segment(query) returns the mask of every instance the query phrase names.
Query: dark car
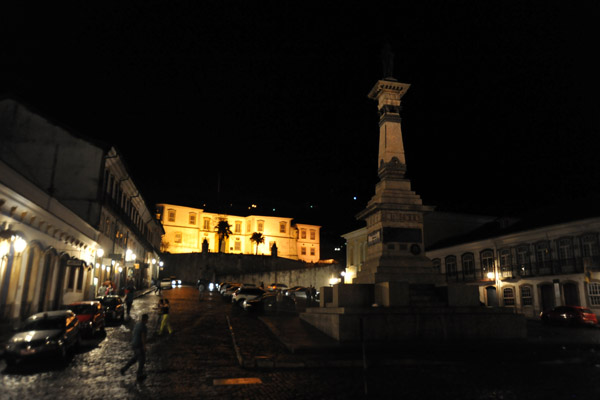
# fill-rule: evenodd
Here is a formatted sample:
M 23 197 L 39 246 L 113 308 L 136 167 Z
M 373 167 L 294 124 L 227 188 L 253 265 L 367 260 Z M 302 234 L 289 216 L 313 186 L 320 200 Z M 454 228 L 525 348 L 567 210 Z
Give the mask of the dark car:
M 80 323 L 80 329 L 82 336 L 90 337 L 99 332 L 103 332 L 105 329 L 105 311 L 100 301 L 82 301 L 69 304 L 64 307 L 65 309 L 69 309 L 75 313 Z
M 97 297 L 96 300 L 100 301 L 105 312 L 105 316 L 107 320 L 112 321 L 118 320 L 119 321 L 123 321 L 125 312 L 124 303 L 120 296 L 116 295 L 107 295 L 105 296 Z
M 74 312 L 70 310 L 59 310 L 57 311 L 49 311 L 35 314 L 26 319 L 17 333 L 10 338 L 6 345 L 4 357 L 7 365 L 11 366 L 22 360 L 27 360 L 45 356 L 54 357 L 58 356 L 62 362 L 67 360 L 68 352 L 78 346 L 80 342 L 80 324 Z
M 266 293 L 257 298 L 249 300 L 244 300 L 241 307 L 250 312 L 264 313 L 266 314 L 284 312 L 296 312 L 296 306 L 295 302 L 292 298 L 273 293 Z
M 579 306 L 560 306 L 540 313 L 541 322 L 568 325 L 590 325 L 594 326 L 598 323 L 596 315 L 588 308 Z

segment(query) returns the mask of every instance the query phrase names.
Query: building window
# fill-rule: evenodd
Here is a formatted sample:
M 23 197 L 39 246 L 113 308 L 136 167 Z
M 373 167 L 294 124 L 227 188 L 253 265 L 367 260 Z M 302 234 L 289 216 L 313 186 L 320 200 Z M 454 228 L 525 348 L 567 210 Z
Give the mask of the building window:
M 596 306 L 600 305 L 600 283 L 594 282 L 592 282 L 588 284 L 588 294 L 590 302 L 591 305 Z
M 259 232 L 263 232 L 264 230 L 264 221 L 260 220 L 258 220 L 257 223 L 257 231 Z
M 310 232 L 310 240 L 316 240 L 316 231 L 313 229 L 311 229 Z
M 236 238 L 236 241 L 234 243 L 234 250 L 237 251 L 241 251 L 241 242 L 239 238 Z
M 192 225 L 196 225 L 196 213 L 190 213 L 189 216 L 189 224 Z
M 310 250 L 310 254 L 311 256 L 315 256 L 316 255 L 315 248 L 311 248 Z
M 74 288 L 75 279 L 76 267 L 72 266 L 70 267 L 69 268 L 69 273 L 68 280 L 67 289 L 73 290 Z
M 300 232 L 301 239 L 306 239 L 307 235 L 306 237 L 306 229 L 301 229 Z
M 483 278 L 486 279 L 494 279 L 494 260 L 493 251 L 489 250 L 486 250 L 481 253 L 481 262 Z
M 472 253 L 467 253 L 462 256 L 462 266 L 464 275 L 469 276 L 473 276 L 474 274 L 475 269 L 474 262 L 474 257 Z
M 551 267 L 550 253 L 550 249 L 548 244 L 545 240 L 544 242 L 540 242 L 536 243 L 535 248 L 535 253 L 536 263 L 538 270 L 540 274 L 547 274 L 552 272 Z
M 235 221 L 235 232 L 236 234 L 240 234 L 242 229 L 242 222 L 240 221 Z
M 516 249 L 516 259 L 518 271 L 518 274 L 522 276 L 527 276 L 531 275 L 529 250 L 527 246 L 521 246 Z
M 432 260 L 433 264 L 434 269 L 435 267 L 436 273 L 440 273 L 441 269 L 441 260 L 438 258 Z
M 514 289 L 512 288 L 505 288 L 503 289 L 503 293 L 504 305 L 507 306 L 514 306 L 515 304 Z
M 521 289 L 521 302 L 522 306 L 529 306 L 533 305 L 533 298 L 532 294 L 533 292 L 531 286 L 522 286 Z
M 598 257 L 599 253 L 598 239 L 596 234 L 590 234 L 584 235 L 581 239 L 582 249 L 582 253 L 583 257 Z
M 301 249 L 301 255 L 306 255 L 306 249 L 307 248 L 303 247 Z
M 174 237 L 175 235 L 174 242 L 177 243 L 182 243 L 182 233 L 180 232 L 175 232 Z
M 168 222 L 175 222 L 176 216 L 176 211 L 172 209 L 169 209 L 168 212 Z
M 280 233 L 286 233 L 286 222 L 280 222 Z
M 203 230 L 207 231 L 211 230 L 210 224 L 211 220 L 210 218 L 204 218 L 203 221 Z
M 77 282 L 77 286 L 76 287 L 78 291 L 81 291 L 83 287 L 83 281 L 84 271 L 83 267 L 79 267 L 78 270 Z
M 447 276 L 451 277 L 455 277 L 457 276 L 457 272 L 456 257 L 454 256 L 447 256 L 445 260 L 446 272 Z
M 506 249 L 503 249 L 499 251 L 499 256 L 500 268 L 501 276 L 507 278 L 512 278 L 512 274 L 511 255 L 510 250 Z

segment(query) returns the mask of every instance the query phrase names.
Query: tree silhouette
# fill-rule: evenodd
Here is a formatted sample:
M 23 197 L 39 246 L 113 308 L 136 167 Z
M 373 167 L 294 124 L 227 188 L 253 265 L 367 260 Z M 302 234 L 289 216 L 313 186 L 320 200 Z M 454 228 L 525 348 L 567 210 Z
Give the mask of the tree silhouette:
M 217 234 L 218 232 L 219 244 L 218 250 L 219 254 L 221 252 L 221 248 L 224 241 L 226 239 L 232 234 L 231 227 L 231 226 L 228 221 L 223 219 L 219 221 L 217 227 L 216 225 Z
M 255 253 L 257 256 L 258 249 L 258 245 L 262 243 L 264 243 L 265 239 L 262 233 L 258 232 L 254 232 L 251 236 L 250 239 L 251 241 L 256 243 L 256 253 Z

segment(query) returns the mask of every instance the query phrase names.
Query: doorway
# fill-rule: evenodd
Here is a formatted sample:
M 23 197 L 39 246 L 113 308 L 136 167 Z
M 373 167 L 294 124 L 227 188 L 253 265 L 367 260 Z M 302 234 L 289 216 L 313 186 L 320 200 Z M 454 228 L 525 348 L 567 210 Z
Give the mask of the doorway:
M 487 306 L 492 307 L 496 307 L 499 305 L 496 287 L 492 286 L 488 286 L 485 290 L 486 290 L 486 294 Z
M 555 307 L 554 287 L 553 284 L 540 284 L 541 302 L 541 311 L 549 310 Z
M 564 295 L 565 305 L 580 306 L 580 301 L 578 291 L 577 284 L 573 283 L 574 282 L 570 282 L 563 285 L 563 291 Z

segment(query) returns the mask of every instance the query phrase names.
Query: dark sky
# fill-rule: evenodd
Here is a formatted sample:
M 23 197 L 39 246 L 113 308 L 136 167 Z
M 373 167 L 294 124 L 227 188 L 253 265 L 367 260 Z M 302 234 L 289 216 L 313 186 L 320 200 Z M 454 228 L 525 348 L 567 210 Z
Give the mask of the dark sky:
M 165 202 L 194 206 L 216 207 L 216 201 L 236 207 L 256 203 L 262 212 L 276 207 L 276 213 L 317 224 L 337 234 L 359 227 L 354 218 L 373 194 L 377 176 L 378 119 L 375 104 L 366 95 L 382 74 L 381 49 L 389 42 L 395 55 L 395 77 L 412 85 L 403 99 L 403 131 L 409 179 L 424 203 L 442 210 L 492 214 L 514 214 L 562 199 L 599 193 L 600 176 L 598 165 L 600 122 L 598 43 L 600 15 L 598 1 L 479 1 L 303 2 L 267 1 L 143 1 L 81 1 L 47 5 L 21 3 L 0 10 L 0 91 L 14 95 L 86 136 L 102 139 L 121 150 L 148 203 Z

